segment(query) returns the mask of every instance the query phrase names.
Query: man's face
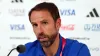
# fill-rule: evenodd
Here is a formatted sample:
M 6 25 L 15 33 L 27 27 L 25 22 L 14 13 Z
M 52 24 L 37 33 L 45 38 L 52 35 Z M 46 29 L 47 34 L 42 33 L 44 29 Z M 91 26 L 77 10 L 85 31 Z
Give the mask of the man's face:
M 48 47 L 52 45 L 52 44 L 55 40 L 56 36 L 57 36 L 60 25 L 60 21 L 61 23 L 60 19 L 57 19 L 57 21 L 55 23 L 51 15 L 48 11 L 44 10 L 40 10 L 42 11 L 33 11 L 30 17 L 30 20 L 33 27 L 34 33 L 36 34 L 37 38 L 40 42 L 43 47 Z

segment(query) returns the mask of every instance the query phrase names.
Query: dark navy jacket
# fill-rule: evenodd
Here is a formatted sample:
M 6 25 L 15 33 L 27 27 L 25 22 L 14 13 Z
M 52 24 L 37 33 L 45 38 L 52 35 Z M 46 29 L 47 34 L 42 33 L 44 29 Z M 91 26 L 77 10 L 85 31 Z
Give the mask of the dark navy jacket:
M 76 40 L 66 39 L 66 44 L 63 51 L 62 50 L 62 55 L 65 56 L 91 56 L 88 48 L 85 44 L 81 43 L 80 43 Z M 28 43 L 24 46 L 26 46 L 26 52 L 20 54 L 17 56 L 46 56 L 39 41 L 37 39 L 36 41 Z M 56 56 L 60 56 L 60 54 L 62 47 L 62 36 L 60 36 L 60 40 L 59 47 L 56 54 L 54 55 Z

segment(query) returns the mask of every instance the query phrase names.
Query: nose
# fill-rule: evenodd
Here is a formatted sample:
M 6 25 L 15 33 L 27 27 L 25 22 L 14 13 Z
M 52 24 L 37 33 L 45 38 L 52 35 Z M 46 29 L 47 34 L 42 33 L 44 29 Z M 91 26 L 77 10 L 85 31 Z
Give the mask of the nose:
M 37 31 L 37 35 L 38 35 L 42 33 L 43 33 L 43 27 L 40 25 L 38 25 Z

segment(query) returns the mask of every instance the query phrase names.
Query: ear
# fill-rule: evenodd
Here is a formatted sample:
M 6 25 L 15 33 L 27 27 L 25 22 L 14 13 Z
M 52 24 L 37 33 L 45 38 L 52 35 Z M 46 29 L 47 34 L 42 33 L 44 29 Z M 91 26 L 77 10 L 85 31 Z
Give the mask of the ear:
M 59 17 L 56 22 L 56 27 L 58 31 L 61 25 L 61 19 Z

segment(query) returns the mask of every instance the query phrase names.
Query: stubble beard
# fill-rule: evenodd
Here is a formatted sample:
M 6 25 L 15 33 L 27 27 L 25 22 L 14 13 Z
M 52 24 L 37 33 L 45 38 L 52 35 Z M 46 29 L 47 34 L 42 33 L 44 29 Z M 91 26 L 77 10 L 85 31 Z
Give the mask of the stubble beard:
M 49 47 L 53 44 L 57 36 L 57 32 L 51 35 L 41 34 L 46 38 L 48 38 L 48 40 L 44 41 L 40 41 L 42 47 L 48 48 Z

